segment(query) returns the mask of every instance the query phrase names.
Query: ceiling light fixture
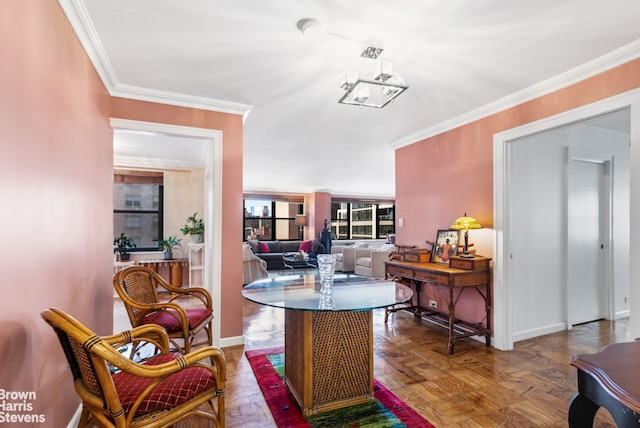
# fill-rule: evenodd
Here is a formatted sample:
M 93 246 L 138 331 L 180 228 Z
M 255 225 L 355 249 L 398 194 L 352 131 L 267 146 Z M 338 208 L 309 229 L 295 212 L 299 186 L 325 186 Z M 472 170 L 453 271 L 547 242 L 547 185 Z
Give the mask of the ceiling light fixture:
M 394 73 L 394 65 L 393 61 L 381 58 L 382 48 L 373 46 L 369 46 L 364 49 L 361 55 L 364 61 L 362 73 L 351 69 L 346 69 L 341 80 L 340 86 L 345 92 L 338 101 L 339 103 L 360 106 L 378 108 L 382 108 L 392 101 L 407 89 L 408 87 L 400 77 Z M 359 76 L 366 73 L 371 76 L 370 80 Z
M 302 32 L 304 36 L 310 39 L 319 39 L 323 37 L 325 32 L 324 26 L 317 20 L 313 19 L 302 19 L 297 22 L 297 28 Z

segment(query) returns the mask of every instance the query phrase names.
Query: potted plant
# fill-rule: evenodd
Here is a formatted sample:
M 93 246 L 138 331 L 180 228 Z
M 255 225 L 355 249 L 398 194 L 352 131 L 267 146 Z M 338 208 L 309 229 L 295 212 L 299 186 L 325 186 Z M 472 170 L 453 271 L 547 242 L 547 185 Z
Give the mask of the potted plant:
M 135 242 L 129 238 L 122 232 L 120 236 L 114 239 L 114 252 L 119 254 L 120 261 L 129 260 L 130 256 L 129 251 L 137 247 L 136 246 Z
M 184 235 L 189 234 L 193 243 L 198 243 L 202 242 L 202 236 L 204 232 L 204 227 L 203 220 L 197 218 L 197 212 L 188 217 L 184 226 L 181 230 Z
M 169 260 L 173 258 L 173 250 L 176 246 L 180 246 L 181 239 L 179 239 L 175 236 L 169 236 L 168 238 L 158 241 L 159 247 L 163 250 L 164 254 L 164 259 Z

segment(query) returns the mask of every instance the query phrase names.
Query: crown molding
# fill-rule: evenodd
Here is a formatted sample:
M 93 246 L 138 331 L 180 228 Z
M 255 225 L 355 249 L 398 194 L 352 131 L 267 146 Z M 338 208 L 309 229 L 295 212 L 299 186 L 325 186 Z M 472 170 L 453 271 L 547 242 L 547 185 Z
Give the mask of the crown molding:
M 225 113 L 242 115 L 245 119 L 252 108 L 251 105 L 216 99 L 186 95 L 121 84 L 118 79 L 85 7 L 81 0 L 57 0 L 66 16 L 89 58 L 110 95 L 116 97 L 194 108 Z
M 521 104 L 584 80 L 640 57 L 640 39 L 582 65 L 520 91 L 451 119 L 389 143 L 390 147 L 397 149 L 437 135 Z

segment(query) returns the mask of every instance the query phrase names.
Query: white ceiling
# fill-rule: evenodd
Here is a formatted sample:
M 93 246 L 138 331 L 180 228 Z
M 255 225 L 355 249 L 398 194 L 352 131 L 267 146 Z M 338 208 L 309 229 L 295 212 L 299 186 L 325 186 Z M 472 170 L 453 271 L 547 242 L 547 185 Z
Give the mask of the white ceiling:
M 188 0 L 59 0 L 112 95 L 246 114 L 244 126 L 244 191 L 312 192 L 325 190 L 337 195 L 394 196 L 394 148 L 552 90 L 640 56 L 640 6 L 637 0 L 526 0 L 520 1 L 498 0 L 408 0 L 393 2 L 377 0 Z M 346 66 L 358 66 L 360 52 L 371 39 L 383 43 L 385 57 L 394 61 L 396 71 L 410 88 L 383 110 L 338 104 L 340 76 Z M 136 133 L 115 144 L 116 157 L 154 156 L 160 149 L 159 137 Z M 326 35 L 317 41 L 304 38 L 295 25 L 302 18 L 315 18 L 325 25 Z M 162 155 L 187 164 L 200 155 L 198 147 L 189 159 L 181 160 L 190 139 L 170 142 L 172 149 Z M 139 137 L 146 139 L 138 149 L 131 147 Z

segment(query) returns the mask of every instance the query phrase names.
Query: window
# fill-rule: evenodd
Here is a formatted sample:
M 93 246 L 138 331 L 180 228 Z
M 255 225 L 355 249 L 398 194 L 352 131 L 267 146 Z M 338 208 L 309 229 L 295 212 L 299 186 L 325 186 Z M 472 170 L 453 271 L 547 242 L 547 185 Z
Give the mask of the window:
M 163 225 L 162 219 L 163 209 L 163 172 L 123 170 L 115 170 L 114 175 L 114 191 L 113 195 L 114 207 L 114 236 L 118 236 L 123 233 L 135 242 L 137 247 L 134 251 L 154 251 L 158 249 L 157 241 L 163 239 L 162 233 Z
M 139 195 L 126 195 L 126 197 L 125 206 L 129 208 L 130 207 L 141 207 L 141 196 Z
M 303 198 L 279 199 L 274 198 L 267 199 L 260 198 L 250 199 L 248 198 L 244 199 L 244 214 L 243 229 L 244 233 L 243 240 L 249 239 L 272 240 L 295 240 L 300 239 L 300 230 L 295 224 L 295 215 L 303 213 Z
M 332 231 L 335 235 L 335 239 L 384 239 L 389 234 L 395 233 L 395 228 L 394 205 L 390 203 L 378 203 L 355 201 L 334 201 L 331 205 L 331 215 Z

